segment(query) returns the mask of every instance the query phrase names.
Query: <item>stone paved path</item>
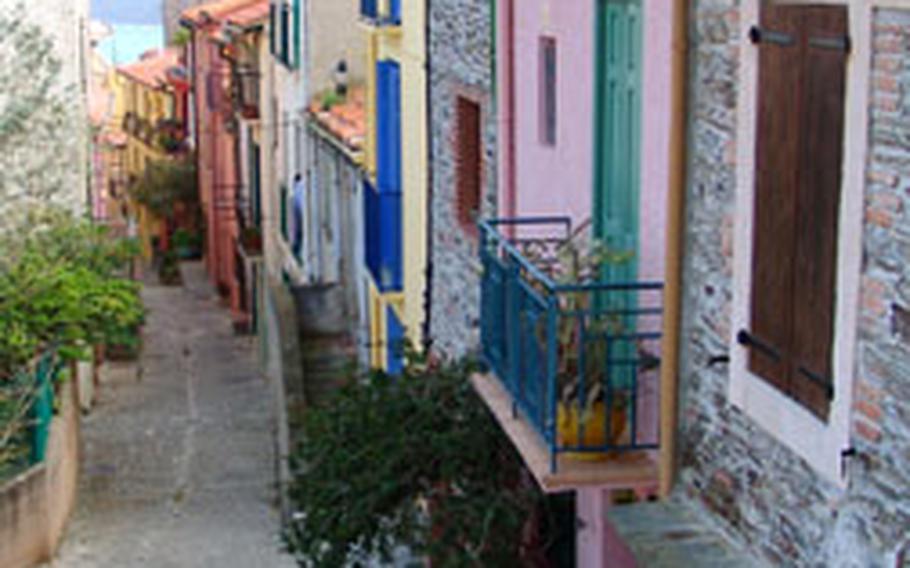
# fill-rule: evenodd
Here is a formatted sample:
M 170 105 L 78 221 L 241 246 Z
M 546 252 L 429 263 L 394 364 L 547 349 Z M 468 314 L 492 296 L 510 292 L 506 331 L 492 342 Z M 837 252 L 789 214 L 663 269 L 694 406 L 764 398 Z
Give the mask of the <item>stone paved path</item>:
M 99 404 L 83 422 L 84 461 L 79 505 L 55 566 L 61 568 L 152 567 L 213 567 L 224 568 L 293 567 L 291 559 L 280 553 L 279 522 L 276 507 L 271 391 L 256 369 L 252 340 L 233 336 L 227 311 L 219 306 L 197 265 L 184 265 L 185 288 L 147 287 L 143 296 L 150 311 L 145 331 L 145 346 L 140 365 L 112 365 L 99 392 Z

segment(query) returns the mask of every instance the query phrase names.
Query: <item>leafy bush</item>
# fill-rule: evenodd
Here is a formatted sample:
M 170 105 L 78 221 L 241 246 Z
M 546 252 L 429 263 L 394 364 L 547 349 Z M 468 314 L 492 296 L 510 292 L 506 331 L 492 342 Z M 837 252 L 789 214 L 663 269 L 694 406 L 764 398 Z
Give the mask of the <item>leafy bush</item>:
M 466 363 L 433 365 L 411 360 L 402 376 L 393 378 L 379 372 L 351 381 L 327 406 L 308 409 L 304 417 L 302 439 L 292 461 L 295 475 L 290 497 L 299 511 L 288 533 L 289 546 L 303 565 L 335 567 L 367 558 L 389 559 L 397 546 L 405 546 L 418 555 L 433 558 L 433 566 L 490 566 L 531 565 L 535 545 L 527 537 L 527 530 L 541 514 L 544 501 L 508 439 L 473 390 L 468 380 L 472 366 Z
M 144 314 L 137 284 L 120 276 L 126 265 L 139 251 L 133 241 L 112 239 L 106 230 L 62 213 L 49 213 L 35 220 L 30 231 L 0 242 L 0 248 L 8 252 L 0 266 L 0 381 L 29 362 L 40 349 L 53 344 L 64 361 L 85 359 L 95 345 L 122 339 L 140 324 Z
M 167 286 L 175 286 L 182 284 L 182 278 L 179 263 L 179 258 L 177 252 L 173 250 L 169 250 L 164 253 L 158 268 L 158 274 L 160 283 Z
M 141 176 L 129 189 L 130 196 L 138 203 L 146 208 L 156 217 L 160 219 L 167 219 L 174 213 L 176 203 L 194 204 L 198 202 L 197 180 L 195 162 L 192 157 L 179 160 L 168 159 L 156 161 L 149 163 Z

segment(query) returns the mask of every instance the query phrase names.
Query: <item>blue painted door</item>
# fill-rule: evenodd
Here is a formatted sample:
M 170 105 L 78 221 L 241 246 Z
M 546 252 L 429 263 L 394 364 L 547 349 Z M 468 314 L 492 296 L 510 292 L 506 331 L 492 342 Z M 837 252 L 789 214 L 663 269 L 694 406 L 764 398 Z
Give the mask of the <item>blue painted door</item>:
M 377 174 L 379 221 L 381 226 L 380 233 L 380 250 L 382 270 L 377 284 L 384 291 L 400 291 L 403 284 L 402 185 L 402 129 L 400 68 L 397 62 L 385 60 L 377 63 Z
M 396 61 L 384 60 L 377 63 L 377 179 L 380 192 L 401 191 L 401 164 L 402 156 L 400 67 Z

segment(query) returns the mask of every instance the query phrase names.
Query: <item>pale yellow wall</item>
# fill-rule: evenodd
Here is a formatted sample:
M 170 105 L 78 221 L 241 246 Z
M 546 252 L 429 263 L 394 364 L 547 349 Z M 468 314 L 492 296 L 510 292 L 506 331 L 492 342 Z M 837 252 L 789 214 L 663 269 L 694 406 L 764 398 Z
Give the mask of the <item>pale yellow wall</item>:
M 309 0 L 308 46 L 309 50 L 308 67 L 310 93 L 316 95 L 334 86 L 332 72 L 339 60 L 344 59 L 348 64 L 350 84 L 363 82 L 367 59 L 358 23 L 360 6 L 359 0 Z
M 154 89 L 120 74 L 116 74 L 113 81 L 115 96 L 115 114 L 121 122 L 126 113 L 131 112 L 155 125 L 159 120 L 173 117 L 172 93 L 159 89 Z M 140 139 L 128 134 L 126 153 L 126 174 L 140 178 L 149 163 L 167 158 L 167 154 L 154 145 L 149 145 Z M 134 203 L 130 203 L 130 209 L 137 222 L 138 235 L 143 255 L 148 261 L 153 255 L 151 238 L 159 232 L 160 222 L 147 211 Z

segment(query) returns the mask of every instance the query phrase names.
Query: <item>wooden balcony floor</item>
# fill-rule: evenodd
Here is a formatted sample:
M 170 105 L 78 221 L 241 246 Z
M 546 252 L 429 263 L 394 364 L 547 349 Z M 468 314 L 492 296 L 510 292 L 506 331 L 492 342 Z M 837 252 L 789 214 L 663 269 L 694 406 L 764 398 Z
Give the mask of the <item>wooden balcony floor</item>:
M 600 461 L 583 461 L 562 456 L 558 460 L 556 471 L 552 472 L 548 447 L 526 419 L 519 414 L 518 419 L 512 416 L 512 398 L 493 374 L 476 374 L 471 377 L 472 385 L 496 418 L 521 455 L 525 463 L 536 479 L 542 490 L 548 493 L 557 493 L 587 487 L 600 487 L 604 489 L 634 489 L 645 488 L 657 484 L 657 467 L 655 459 L 649 451 L 625 452 L 606 457 Z

